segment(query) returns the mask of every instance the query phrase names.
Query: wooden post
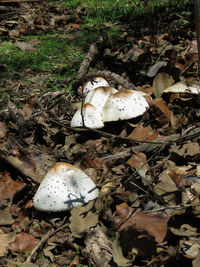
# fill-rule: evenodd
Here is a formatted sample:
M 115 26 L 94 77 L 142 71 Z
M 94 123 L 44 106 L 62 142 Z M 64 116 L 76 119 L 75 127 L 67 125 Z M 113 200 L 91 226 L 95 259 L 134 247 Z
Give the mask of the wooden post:
M 198 54 L 198 70 L 197 74 L 199 78 L 200 74 L 200 0 L 195 0 L 195 14 L 196 30 L 197 38 Z

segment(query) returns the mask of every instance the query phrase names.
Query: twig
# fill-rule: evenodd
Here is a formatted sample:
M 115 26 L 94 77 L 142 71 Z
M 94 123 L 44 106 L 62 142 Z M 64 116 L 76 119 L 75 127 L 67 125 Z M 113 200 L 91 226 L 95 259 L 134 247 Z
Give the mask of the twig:
M 135 186 L 139 189 L 142 190 L 145 194 L 149 193 L 141 187 L 136 184 L 132 182 L 130 182 L 131 184 Z M 137 171 L 138 171 L 138 170 L 137 169 Z
M 96 71 L 86 74 L 74 83 L 73 88 L 75 90 L 82 84 L 89 80 L 99 76 L 105 79 L 118 84 L 122 86 L 123 88 L 128 89 L 134 90 L 138 90 L 136 86 L 132 83 L 126 80 L 126 79 L 119 75 L 115 73 L 105 70 L 106 71 L 102 71 L 98 70 L 100 71 Z
M 182 73 L 184 73 L 191 67 L 194 62 L 195 61 L 192 62 L 179 74 L 180 76 L 184 74 Z
M 196 203 L 198 204 L 190 204 L 180 205 L 168 206 L 160 208 L 158 208 L 151 210 L 143 211 L 144 213 L 148 213 L 157 212 L 164 211 L 168 209 L 172 209 L 176 210 L 183 209 L 190 207 L 193 207 L 200 206 L 200 203 Z
M 80 65 L 80 67 L 77 74 L 76 79 L 74 82 L 73 88 L 75 85 L 79 83 L 77 82 L 82 79 L 86 74 L 88 72 L 89 68 L 95 57 L 99 52 L 99 48 L 103 45 L 104 41 L 103 37 L 100 36 L 97 40 L 97 41 L 91 44 L 89 48 L 89 50 L 86 56 Z
M 89 131 L 94 132 L 100 134 L 104 136 L 110 137 L 114 139 L 117 139 L 131 142 L 136 143 L 144 143 L 159 144 L 163 144 L 166 142 L 164 141 L 160 141 L 160 139 L 159 139 L 155 141 L 141 140 L 134 139 L 132 138 L 119 136 L 114 134 L 108 133 L 104 131 L 99 130 L 86 127 L 84 128 L 71 128 L 75 131 L 79 131 L 77 132 L 84 131 Z
M 69 223 L 67 223 L 63 225 L 55 230 L 51 229 L 40 241 L 36 246 L 31 252 L 29 256 L 27 257 L 26 262 L 31 262 L 32 259 L 35 253 L 44 245 L 47 240 L 61 230 L 69 225 Z
M 73 89 L 75 90 L 81 85 L 87 81 L 99 76 L 106 79 L 118 84 L 122 86 L 123 88 L 137 90 L 137 87 L 130 82 L 129 82 L 121 76 L 115 73 L 108 71 L 96 71 L 89 73 L 87 73 L 91 64 L 94 60 L 95 58 L 98 54 L 104 43 L 104 38 L 100 36 L 97 40 L 97 41 L 90 45 L 89 50 L 86 56 L 82 62 L 79 69 L 75 80 L 73 84 Z
M 130 156 L 132 152 L 142 152 L 149 153 L 151 152 L 158 147 L 159 148 L 161 144 L 166 146 L 172 144 L 170 143 L 175 143 L 180 144 L 188 140 L 191 140 L 197 137 L 199 137 L 200 131 L 200 127 L 196 127 L 195 129 L 191 129 L 188 133 L 187 129 L 185 132 L 186 134 L 181 135 L 179 134 L 175 134 L 161 138 L 157 141 L 160 141 L 157 143 L 156 139 L 153 143 L 152 141 L 146 142 L 144 141 L 140 143 L 142 144 L 132 146 L 128 148 L 124 151 L 113 154 L 115 155 L 110 155 L 102 157 L 101 160 L 105 162 L 108 162 L 113 160 Z

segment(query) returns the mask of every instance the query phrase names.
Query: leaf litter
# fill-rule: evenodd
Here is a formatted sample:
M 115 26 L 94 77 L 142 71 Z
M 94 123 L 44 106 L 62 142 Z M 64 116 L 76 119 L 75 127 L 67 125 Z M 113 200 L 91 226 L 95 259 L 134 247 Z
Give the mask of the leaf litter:
M 97 266 L 146 266 L 154 263 L 161 266 L 184 264 L 188 266 L 199 266 L 199 197 L 200 191 L 199 160 L 200 156 L 199 141 L 199 83 L 192 80 L 196 75 L 197 50 L 196 41 L 192 33 L 176 28 L 166 33 L 153 36 L 147 35 L 141 40 L 134 39 L 134 44 L 129 43 L 129 48 L 119 48 L 115 43 L 112 53 L 103 54 L 96 64 L 97 68 L 105 62 L 106 69 L 116 66 L 124 72 L 127 80 L 136 82 L 139 90 L 149 94 L 147 101 L 150 107 L 143 115 L 133 119 L 105 123 L 105 127 L 100 130 L 82 128 L 74 129 L 69 126 L 76 109 L 78 99 L 83 101 L 78 93 L 74 96 L 69 93 L 53 92 L 38 94 L 34 91 L 26 95 L 26 100 L 22 107 L 17 107 L 12 100 L 8 102 L 7 107 L 0 112 L 0 176 L 1 221 L 0 246 L 1 266 L 10 266 L 10 262 L 42 266 L 53 264 L 57 266 L 77 266 L 81 264 Z M 67 162 L 81 168 L 95 183 L 100 193 L 99 198 L 70 211 L 58 213 L 47 213 L 36 211 L 33 206 L 32 201 L 39 184 L 53 164 L 60 161 Z M 45 31 L 55 29 L 63 32 L 67 21 L 67 27 L 80 31 L 80 18 L 66 10 L 63 15 L 52 13 L 39 19 L 32 5 L 32 14 L 26 11 L 23 15 L 25 21 L 33 21 L 32 25 L 21 24 L 20 19 L 4 20 L 2 32 L 14 40 L 22 35 L 32 34 L 40 30 Z M 38 73 L 30 82 L 42 88 L 47 77 Z M 37 44 L 25 43 L 17 40 L 18 49 L 32 51 Z M 123 79 L 121 85 L 108 79 L 118 91 L 122 89 Z M 133 77 L 126 67 L 131 64 L 133 73 L 138 73 Z M 58 7 L 57 13 L 61 12 L 62 8 Z M 16 79 L 11 82 L 16 85 Z M 11 24 L 13 29 L 9 30 Z M 47 8 L 46 3 L 43 9 Z

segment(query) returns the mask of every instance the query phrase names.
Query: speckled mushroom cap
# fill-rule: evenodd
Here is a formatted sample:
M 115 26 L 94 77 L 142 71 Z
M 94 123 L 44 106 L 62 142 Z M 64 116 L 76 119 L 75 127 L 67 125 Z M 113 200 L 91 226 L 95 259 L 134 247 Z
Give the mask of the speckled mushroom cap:
M 103 108 L 106 101 L 109 97 L 111 95 L 117 92 L 118 92 L 118 90 L 112 87 L 98 87 L 88 92 L 87 96 L 85 98 L 84 103 L 88 103 L 93 105 L 99 109 L 101 109 Z
M 104 122 L 112 121 L 125 120 L 137 117 L 145 113 L 145 112 L 149 107 L 149 106 L 144 96 L 146 94 L 144 93 L 139 91 L 129 90 L 121 90 L 114 94 L 109 97 L 104 105 L 102 117 Z
M 97 108 L 93 105 L 88 103 L 83 105 L 83 114 L 84 122 L 85 126 L 89 128 L 96 129 L 104 127 L 104 124 L 102 118 L 102 112 Z M 82 117 L 81 110 L 81 106 L 76 112 L 73 117 L 71 121 L 71 127 L 83 127 Z
M 108 82 L 103 78 L 101 77 L 97 77 L 93 79 L 93 80 L 86 83 L 83 88 L 83 93 L 84 97 L 90 90 L 96 89 L 95 88 L 104 86 L 107 87 L 109 86 Z
M 90 193 L 87 192 L 95 187 L 94 182 L 82 171 L 78 168 L 67 163 L 59 162 L 54 165 L 48 172 L 41 183 L 33 199 L 34 206 L 37 210 L 49 212 L 56 212 L 68 210 L 78 206 L 86 203 L 93 199 L 97 198 L 99 193 L 97 189 L 94 190 Z

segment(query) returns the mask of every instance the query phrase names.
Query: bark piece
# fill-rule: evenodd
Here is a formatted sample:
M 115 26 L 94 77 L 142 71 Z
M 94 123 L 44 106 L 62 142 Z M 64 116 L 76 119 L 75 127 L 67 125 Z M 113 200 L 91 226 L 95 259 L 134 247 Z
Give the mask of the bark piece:
M 100 267 L 107 267 L 111 266 L 109 263 L 112 257 L 112 252 L 111 243 L 106 236 L 99 225 L 94 228 L 90 229 L 90 230 L 87 235 L 85 240 L 86 248 L 84 249 L 84 253 L 89 260 L 89 262 L 93 264 L 93 266 Z

